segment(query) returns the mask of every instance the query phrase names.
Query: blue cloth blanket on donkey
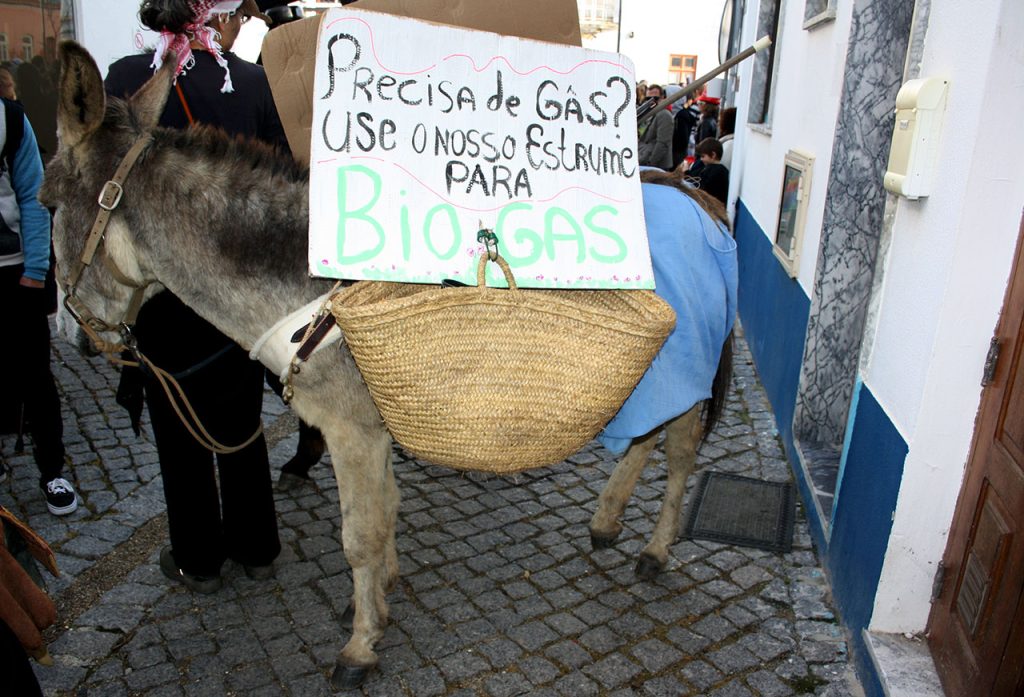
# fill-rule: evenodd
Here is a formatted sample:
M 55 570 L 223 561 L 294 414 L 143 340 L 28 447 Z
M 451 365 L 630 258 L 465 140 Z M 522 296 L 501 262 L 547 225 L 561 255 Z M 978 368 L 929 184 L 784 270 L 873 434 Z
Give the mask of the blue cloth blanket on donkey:
M 697 203 L 673 187 L 645 182 L 642 186 L 644 210 L 657 294 L 668 302 L 677 313 L 677 324 L 651 365 L 619 412 L 606 426 L 597 439 L 608 449 L 617 454 L 624 452 L 633 438 L 643 436 L 655 428 L 686 412 L 698 402 L 709 398 L 723 344 L 732 329 L 736 311 L 738 274 L 735 242 L 724 227 L 713 220 Z

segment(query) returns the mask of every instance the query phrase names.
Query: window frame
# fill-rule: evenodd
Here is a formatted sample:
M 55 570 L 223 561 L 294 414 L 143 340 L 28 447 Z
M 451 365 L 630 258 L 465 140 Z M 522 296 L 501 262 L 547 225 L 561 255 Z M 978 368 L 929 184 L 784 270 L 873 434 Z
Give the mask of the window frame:
M 796 278 L 799 272 L 800 254 L 803 242 L 813 169 L 814 156 L 808 152 L 797 149 L 791 149 L 785 154 L 778 211 L 773 239 L 773 253 L 783 266 L 790 278 Z
M 806 0 L 805 4 L 804 19 L 802 27 L 806 30 L 812 29 L 835 19 L 837 15 L 837 0 Z

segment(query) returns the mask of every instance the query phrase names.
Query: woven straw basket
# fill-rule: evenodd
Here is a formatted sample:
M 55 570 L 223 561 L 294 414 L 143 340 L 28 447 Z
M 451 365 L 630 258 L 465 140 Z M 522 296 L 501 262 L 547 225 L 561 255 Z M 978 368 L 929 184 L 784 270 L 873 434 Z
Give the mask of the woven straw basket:
M 676 323 L 672 308 L 651 291 L 585 290 L 518 290 L 508 265 L 499 255 L 496 260 L 504 273 L 510 289 L 485 287 L 486 254 L 478 267 L 478 286 L 449 288 L 386 282 L 360 282 L 344 290 L 334 298 L 332 309 L 372 396 L 395 440 L 414 456 L 460 469 L 507 473 L 559 462 L 587 444 L 617 411 L 633 389 Z

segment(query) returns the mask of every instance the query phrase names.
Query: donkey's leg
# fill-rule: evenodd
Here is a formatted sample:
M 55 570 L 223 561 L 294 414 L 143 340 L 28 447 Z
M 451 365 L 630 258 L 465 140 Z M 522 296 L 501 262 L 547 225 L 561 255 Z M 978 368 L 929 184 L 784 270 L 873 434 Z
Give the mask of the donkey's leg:
M 680 522 L 680 513 L 685 491 L 686 481 L 694 469 L 697 448 L 701 437 L 701 425 L 700 420 L 701 404 L 697 403 L 691 410 L 667 423 L 665 445 L 668 474 L 666 489 L 659 517 L 650 541 L 640 555 L 634 573 L 642 579 L 651 580 L 665 567 L 668 559 L 668 548 L 677 538 Z
M 341 652 L 331 681 L 336 689 L 347 689 L 359 685 L 379 660 L 373 649 L 384 632 L 388 614 L 385 592 L 397 581 L 398 564 L 394 537 L 399 498 L 391 463 L 391 444 L 389 436 L 382 428 L 360 428 L 350 424 L 334 421 L 322 429 L 332 456 L 341 506 L 343 548 L 353 573 L 353 594 L 351 602 L 354 609 L 352 636 Z
M 595 550 L 610 547 L 623 529 L 619 520 L 635 487 L 637 481 L 651 451 L 655 446 L 660 429 L 656 429 L 645 436 L 634 439 L 626 453 L 617 465 L 599 497 L 597 509 L 589 525 L 592 546 Z

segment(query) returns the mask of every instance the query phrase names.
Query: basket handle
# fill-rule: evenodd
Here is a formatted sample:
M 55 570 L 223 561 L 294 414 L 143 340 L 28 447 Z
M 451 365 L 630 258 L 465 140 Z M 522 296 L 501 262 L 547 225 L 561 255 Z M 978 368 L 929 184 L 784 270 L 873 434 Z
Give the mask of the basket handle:
M 481 256 L 478 266 L 477 275 L 477 287 L 485 287 L 486 263 L 488 259 L 498 264 L 504 275 L 510 290 L 517 290 L 517 285 L 509 265 L 498 253 L 498 239 L 492 230 L 483 228 L 483 222 L 477 236 L 477 241 L 486 244 L 486 254 Z
M 502 256 L 496 255 L 494 261 L 501 269 L 508 284 L 509 290 L 517 290 L 517 284 L 509 266 Z M 478 263 L 477 276 L 477 283 L 478 287 L 484 287 L 486 284 L 485 276 L 486 266 L 488 259 L 488 255 L 482 255 Z

